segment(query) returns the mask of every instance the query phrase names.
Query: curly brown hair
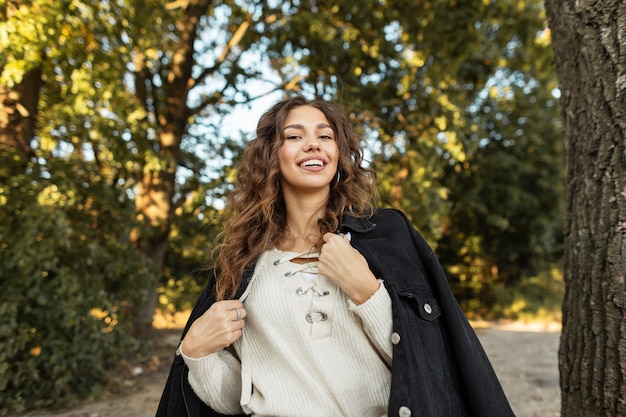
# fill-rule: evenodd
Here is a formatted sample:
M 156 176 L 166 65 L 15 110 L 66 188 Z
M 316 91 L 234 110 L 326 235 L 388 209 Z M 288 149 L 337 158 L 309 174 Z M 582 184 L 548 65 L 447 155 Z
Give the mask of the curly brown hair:
M 355 217 L 366 217 L 371 215 L 375 209 L 376 175 L 372 168 L 362 166 L 363 154 L 360 139 L 344 111 L 336 104 L 319 99 L 309 100 L 297 95 L 277 103 L 261 116 L 256 129 L 256 137 L 246 146 L 238 171 L 234 190 L 229 194 L 222 216 L 223 231 L 220 235 L 220 244 L 216 247 L 217 257 L 213 270 L 216 278 L 215 290 L 217 300 L 233 298 L 240 283 L 244 270 L 252 265 L 262 252 L 279 244 L 287 232 L 287 215 L 279 179 L 280 174 L 278 156 L 279 150 L 283 143 L 283 133 L 284 121 L 291 110 L 300 106 L 311 106 L 323 112 L 335 134 L 335 140 L 339 149 L 338 180 L 332 182 L 324 216 L 318 220 L 320 235 L 337 230 L 343 212 L 347 210 Z

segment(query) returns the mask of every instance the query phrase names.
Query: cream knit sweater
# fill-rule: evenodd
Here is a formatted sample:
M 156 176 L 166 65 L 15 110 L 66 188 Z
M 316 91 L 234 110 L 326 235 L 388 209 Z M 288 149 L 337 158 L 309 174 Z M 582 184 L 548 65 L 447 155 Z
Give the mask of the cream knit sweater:
M 182 354 L 189 369 L 189 382 L 198 396 L 215 410 L 224 414 L 244 413 L 256 416 L 334 417 L 338 416 L 375 417 L 386 415 L 391 379 L 390 371 L 392 350 L 390 339 L 392 328 L 391 300 L 383 284 L 367 302 L 357 306 L 332 282 L 316 272 L 316 261 L 308 266 L 289 262 L 296 254 L 273 249 L 265 252 L 258 260 L 252 280 L 242 298 L 248 315 L 242 337 L 233 344 L 236 355 L 225 349 L 202 358 L 193 359 Z

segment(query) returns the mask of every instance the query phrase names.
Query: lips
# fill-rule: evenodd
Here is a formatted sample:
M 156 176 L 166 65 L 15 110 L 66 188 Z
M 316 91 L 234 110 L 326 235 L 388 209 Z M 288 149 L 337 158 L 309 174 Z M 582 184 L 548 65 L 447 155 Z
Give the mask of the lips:
M 322 167 L 326 164 L 325 163 L 322 159 L 318 159 L 312 158 L 314 159 L 308 159 L 301 162 L 300 162 L 299 166 L 304 167 Z

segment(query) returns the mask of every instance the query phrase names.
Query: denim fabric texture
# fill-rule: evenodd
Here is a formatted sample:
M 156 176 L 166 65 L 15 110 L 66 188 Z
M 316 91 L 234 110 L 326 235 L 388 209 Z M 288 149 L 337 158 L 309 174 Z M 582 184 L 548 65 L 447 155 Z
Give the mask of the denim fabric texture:
M 392 377 L 388 416 L 447 417 L 515 417 L 495 373 L 474 331 L 471 327 L 453 295 L 444 272 L 433 251 L 403 213 L 394 209 L 379 209 L 369 218 L 357 218 L 345 214 L 338 232 L 352 234 L 351 244 L 364 256 L 375 275 L 382 280 L 392 299 L 393 331 L 391 336 L 393 345 Z M 197 398 L 187 380 L 187 369 L 181 357 L 176 355 L 155 417 L 217 417 L 222 415 L 212 410 Z M 181 338 L 195 319 L 208 309 L 215 300 L 213 293 L 214 282 L 211 278 L 195 306 Z M 254 270 L 253 264 L 245 273 L 236 298 L 245 290 Z

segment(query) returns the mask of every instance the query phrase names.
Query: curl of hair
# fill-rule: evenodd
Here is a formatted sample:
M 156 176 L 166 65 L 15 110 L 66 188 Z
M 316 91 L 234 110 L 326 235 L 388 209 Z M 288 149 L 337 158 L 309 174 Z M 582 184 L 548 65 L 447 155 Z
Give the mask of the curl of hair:
M 246 146 L 238 171 L 234 190 L 229 194 L 222 216 L 223 231 L 220 235 L 214 270 L 216 280 L 216 299 L 221 300 L 233 297 L 240 283 L 244 270 L 253 266 L 255 261 L 262 252 L 278 244 L 284 238 L 287 231 L 287 214 L 280 185 L 278 153 L 283 141 L 283 127 L 289 111 L 300 106 L 310 106 L 318 109 L 324 113 L 335 134 L 335 140 L 339 148 L 338 179 L 330 184 L 331 189 L 324 216 L 318 220 L 321 235 L 337 230 L 342 215 L 346 210 L 356 217 L 368 217 L 375 211 L 376 177 L 373 169 L 362 166 L 363 158 L 360 140 L 344 111 L 336 104 L 318 99 L 308 100 L 299 95 L 276 103 L 259 120 L 256 131 L 256 137 Z

